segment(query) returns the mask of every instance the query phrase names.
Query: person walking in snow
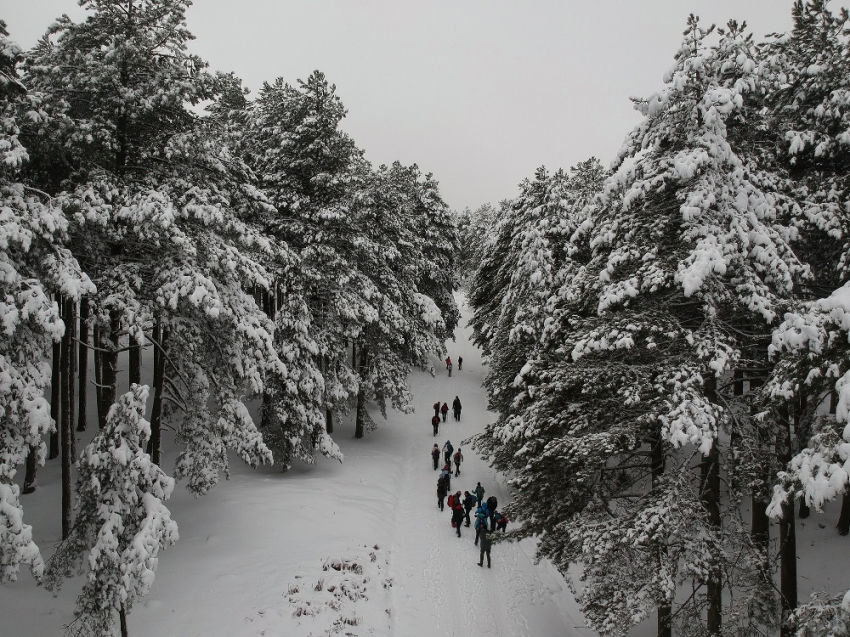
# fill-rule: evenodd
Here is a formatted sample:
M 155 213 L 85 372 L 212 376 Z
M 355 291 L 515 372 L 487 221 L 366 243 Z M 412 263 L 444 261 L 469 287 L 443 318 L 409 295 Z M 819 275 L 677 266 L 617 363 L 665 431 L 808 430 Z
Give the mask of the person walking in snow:
M 477 547 L 481 533 L 486 531 L 488 527 L 489 512 L 485 502 L 476 510 L 476 519 L 474 526 L 476 534 L 474 543 Z
M 447 403 L 443 403 L 442 408 L 441 406 L 440 410 L 442 414 L 442 422 L 446 422 L 448 410 L 449 410 Z
M 442 512 L 444 509 L 444 501 L 446 497 L 448 490 L 448 482 L 444 475 L 441 475 L 438 480 L 437 487 L 437 495 L 438 507 Z
M 445 360 L 447 370 L 449 369 L 452 363 L 450 357 L 447 357 Z
M 480 507 L 483 497 L 485 490 L 481 485 L 479 481 L 476 487 L 473 491 L 477 499 L 477 503 Z
M 437 470 L 438 468 L 440 456 L 440 451 L 439 447 L 437 443 L 435 443 L 431 451 L 431 454 L 433 461 L 434 470 Z
M 439 401 L 436 401 L 433 406 L 436 418 L 437 417 L 439 417 L 440 413 L 440 406 L 441 406 Z
M 463 504 L 465 511 L 465 526 L 469 527 L 471 524 L 470 517 L 470 513 L 471 509 L 475 506 L 476 502 L 476 498 L 469 491 L 465 491 L 464 494 Z
M 505 515 L 501 513 L 497 513 L 495 517 L 496 521 L 496 530 L 499 530 L 506 533 L 506 527 L 509 520 Z
M 448 366 L 448 376 L 451 377 L 453 368 L 453 364 L 452 366 L 451 362 Z
M 462 356 L 459 356 L 458 359 L 458 366 L 459 372 L 462 368 L 462 364 L 463 360 Z
M 452 406 L 454 418 L 457 421 L 459 421 L 462 407 L 458 396 L 456 396 L 453 402 Z
M 441 473 L 441 478 L 443 478 L 446 483 L 447 493 L 451 490 L 451 478 L 452 474 L 449 465 L 445 465 Z
M 455 476 L 459 476 L 460 470 L 460 465 L 463 460 L 462 452 L 461 448 L 457 448 L 459 449 L 453 454 L 453 458 L 455 466 Z
M 497 498 L 494 496 L 490 496 L 487 500 L 487 505 L 489 513 L 489 528 L 491 532 L 495 530 L 495 516 L 498 503 L 497 502 Z
M 480 533 L 480 556 L 478 564 L 482 568 L 485 554 L 487 558 L 487 567 L 491 569 L 491 540 L 485 528 Z
M 461 537 L 461 528 L 464 518 L 464 510 L 461 501 L 461 493 L 459 490 L 453 498 L 452 515 L 451 521 L 457 532 L 457 537 Z
M 436 415 L 432 418 L 433 436 L 437 436 L 439 432 L 440 419 L 438 415 Z
M 445 460 L 445 464 L 449 466 L 450 471 L 451 460 L 452 454 L 454 450 L 451 443 L 448 439 L 443 447 L 443 451 Z

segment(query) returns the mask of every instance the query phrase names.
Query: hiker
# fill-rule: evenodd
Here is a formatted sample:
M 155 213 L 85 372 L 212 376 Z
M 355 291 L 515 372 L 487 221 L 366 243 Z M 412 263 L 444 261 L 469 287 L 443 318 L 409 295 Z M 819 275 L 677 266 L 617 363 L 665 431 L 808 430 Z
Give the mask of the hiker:
M 469 527 L 471 524 L 470 517 L 470 513 L 471 509 L 475 506 L 476 498 L 469 491 L 465 491 L 464 494 L 463 504 L 465 511 L 465 526 Z
M 448 372 L 448 376 L 451 377 L 453 367 L 451 363 L 450 362 L 447 368 Z
M 441 406 L 439 401 L 438 401 L 434 403 L 433 407 L 435 412 L 435 416 L 439 418 L 440 412 L 440 406 Z
M 454 450 L 452 445 L 448 439 L 443 447 L 444 456 L 445 460 L 445 464 L 449 466 L 450 471 L 451 460 L 452 454 Z
M 459 449 L 454 453 L 453 458 L 456 470 L 454 475 L 459 477 L 460 469 L 460 465 L 463 460 L 462 452 L 461 448 L 457 448 Z
M 476 533 L 474 544 L 478 545 L 479 538 L 482 532 L 486 532 L 489 515 L 489 512 L 485 502 L 476 510 L 476 519 L 474 526 Z
M 459 356 L 458 359 L 458 366 L 459 372 L 462 368 L 462 364 L 463 360 L 462 356 Z
M 439 447 L 437 443 L 435 443 L 431 451 L 431 454 L 433 461 L 434 470 L 437 470 L 438 468 L 440 456 L 440 451 Z
M 480 533 L 480 557 L 478 565 L 483 568 L 484 555 L 487 555 L 487 564 L 488 568 L 491 568 L 491 540 L 487 533 L 486 529 L 482 529 Z
M 461 492 L 458 490 L 453 499 L 452 514 L 452 526 L 456 528 L 458 537 L 461 537 L 461 528 L 464 517 L 464 510 L 461 501 Z
M 453 402 L 452 406 L 454 418 L 457 421 L 459 421 L 462 407 L 458 396 L 456 396 Z
M 439 431 L 440 420 L 439 416 L 435 415 L 432 419 L 433 434 L 434 436 L 438 435 Z
M 447 403 L 443 403 L 442 408 L 441 406 L 440 410 L 442 414 L 442 422 L 446 422 L 447 414 L 449 409 Z
M 445 480 L 446 484 L 447 494 L 451 487 L 451 469 L 447 464 L 443 469 L 441 473 L 441 477 Z
M 445 360 L 447 370 L 449 369 L 452 363 L 450 357 L 447 357 Z
M 442 474 L 438 480 L 437 487 L 437 493 L 438 507 L 442 512 L 444 509 L 444 500 L 448 491 L 448 482 Z
M 490 525 L 489 527 L 491 532 L 495 530 L 495 517 L 497 506 L 497 498 L 494 496 L 490 496 L 487 500 L 487 505 L 489 513 L 489 521 Z
M 506 526 L 509 520 L 504 514 L 498 513 L 496 515 L 496 530 L 501 530 L 502 532 L 506 532 Z
M 477 499 L 477 505 L 480 506 L 482 502 L 483 496 L 485 489 L 481 485 L 479 481 L 476 487 L 473 491 Z

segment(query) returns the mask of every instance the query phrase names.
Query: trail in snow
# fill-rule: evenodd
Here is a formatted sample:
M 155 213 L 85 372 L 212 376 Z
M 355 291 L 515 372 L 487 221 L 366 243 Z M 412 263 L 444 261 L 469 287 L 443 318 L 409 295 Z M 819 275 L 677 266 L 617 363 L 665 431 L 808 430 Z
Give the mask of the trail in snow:
M 533 543 L 492 545 L 493 568 L 479 568 L 473 528 L 464 527 L 459 540 L 450 525 L 450 511 L 439 512 L 436 505 L 436 477 L 429 452 L 433 444 L 451 440 L 454 446 L 492 421 L 481 384 L 485 373 L 478 350 L 469 343 L 470 331 L 462 326 L 448 349 L 454 361 L 463 356 L 463 370 L 455 370 L 451 379 L 435 358 L 436 378 L 424 373 L 411 374 L 415 413 L 406 415 L 390 412 L 387 422 L 374 412 L 379 429 L 356 441 L 350 421 L 338 424 L 334 437 L 346 455 L 344 464 L 322 459 L 314 466 L 297 466 L 285 475 L 268 466 L 254 471 L 232 457 L 232 478 L 196 500 L 180 484 L 168 504 L 180 528 L 180 541 L 161 554 L 155 583 L 148 597 L 134 607 L 129 617 L 130 634 L 190 637 L 380 635 L 403 637 L 436 636 L 590 636 L 563 580 L 548 564 L 533 564 Z M 16 585 L 0 587 L 0 614 L 5 632 L 22 637 L 63 636 L 62 625 L 71 621 L 82 578 L 68 582 L 56 599 L 39 587 L 27 574 Z M 25 498 L 26 518 L 47 558 L 60 536 L 59 502 L 61 495 L 58 463 L 49 463 L 39 474 L 39 491 Z M 452 479 L 452 490 L 471 490 L 478 480 L 504 506 L 509 496 L 502 479 L 466 446 L 460 477 Z M 437 400 L 450 404 L 457 394 L 463 403 L 462 421 L 455 424 L 450 415 L 436 440 L 431 433 L 432 404 Z M 355 561 L 362 572 L 323 570 L 329 562 Z M 164 450 L 164 468 L 170 472 L 179 449 L 170 439 Z M 97 427 L 92 423 L 78 447 L 86 444 Z

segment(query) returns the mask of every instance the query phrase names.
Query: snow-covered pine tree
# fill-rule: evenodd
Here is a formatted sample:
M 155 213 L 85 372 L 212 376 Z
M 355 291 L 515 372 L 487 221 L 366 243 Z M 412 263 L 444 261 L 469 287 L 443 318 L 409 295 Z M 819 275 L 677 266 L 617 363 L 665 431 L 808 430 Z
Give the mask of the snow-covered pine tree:
M 512 471 L 516 497 L 511 507 L 525 519 L 515 536 L 540 535 L 539 551 L 565 573 L 571 564 L 581 563 L 584 586 L 580 600 L 591 626 L 605 633 L 623 632 L 658 609 L 659 635 L 684 635 L 755 634 L 774 624 L 772 588 L 756 564 L 760 561 L 738 516 L 739 489 L 728 487 L 721 502 L 720 465 L 731 455 L 720 428 L 735 428 L 737 414 L 721 391 L 738 364 L 748 358 L 749 332 L 766 333 L 803 269 L 788 244 L 792 233 L 775 220 L 785 201 L 776 193 L 775 179 L 736 144 L 746 127 L 759 127 L 760 100 L 754 95 L 756 52 L 743 27 L 731 22 L 717 46 L 707 47 L 707 31 L 692 16 L 664 91 L 636 104 L 646 119 L 629 135 L 601 194 L 573 238 L 571 268 L 550 306 L 542 348 L 520 371 L 518 396 L 477 444 L 495 453 L 497 467 Z M 695 594 L 677 602 L 675 592 L 686 580 L 694 585 Z M 722 610 L 722 590 L 735 587 L 731 605 Z
M 44 587 L 54 592 L 85 563 L 87 567 L 86 581 L 78 598 L 75 619 L 68 627 L 70 634 L 86 636 L 128 635 L 127 618 L 134 603 L 149 592 L 154 581 L 159 551 L 178 541 L 178 530 L 163 502 L 169 499 L 175 483 L 153 462 L 144 449 L 150 434 L 150 424 L 144 417 L 148 386 L 133 385 L 110 409 L 106 425 L 83 451 L 78 462 L 77 492 L 79 499 L 75 508 L 75 522 L 71 535 L 60 544 L 48 562 L 43 581 Z
M 40 576 L 43 564 L 38 548 L 32 540 L 31 527 L 24 523 L 19 487 L 14 480 L 18 467 L 27 460 L 33 467 L 44 462 L 46 451 L 42 436 L 54 428 L 50 407 L 44 395 L 45 388 L 52 380 L 48 362 L 53 345 L 66 330 L 53 295 L 58 293 L 71 300 L 95 289 L 66 247 L 68 223 L 60 208 L 45 194 L 20 182 L 20 172 L 30 157 L 20 138 L 19 120 L 40 121 L 47 118 L 40 95 L 29 93 L 19 78 L 17 67 L 22 59 L 22 51 L 8 36 L 4 22 L 0 20 L 0 272 L 0 430 L 0 582 L 15 581 L 22 564 L 29 564 L 35 576 Z
M 230 150 L 227 129 L 217 117 L 200 118 L 187 107 L 226 89 L 225 83 L 205 73 L 203 61 L 185 51 L 191 36 L 185 26 L 186 0 L 93 0 L 82 3 L 92 14 L 80 25 L 63 16 L 28 59 L 28 76 L 53 104 L 53 120 L 38 149 L 44 161 L 32 177 L 52 189 L 73 221 L 73 249 L 98 285 L 98 295 L 92 299 L 104 338 L 115 351 L 123 329 L 139 346 L 153 340 L 154 325 L 170 334 L 166 348 L 154 345 L 166 362 L 162 399 L 185 447 L 177 462 L 178 475 L 187 477 L 191 491 L 203 494 L 228 470 L 227 449 L 233 449 L 251 465 L 272 459 L 242 401 L 244 396 L 262 393 L 266 375 L 285 372 L 272 343 L 273 325 L 248 291 L 268 288 L 271 280 L 264 265 L 281 250 L 261 234 L 253 221 L 272 208 L 255 184 L 252 172 Z M 104 384 L 114 385 L 114 351 L 101 367 Z

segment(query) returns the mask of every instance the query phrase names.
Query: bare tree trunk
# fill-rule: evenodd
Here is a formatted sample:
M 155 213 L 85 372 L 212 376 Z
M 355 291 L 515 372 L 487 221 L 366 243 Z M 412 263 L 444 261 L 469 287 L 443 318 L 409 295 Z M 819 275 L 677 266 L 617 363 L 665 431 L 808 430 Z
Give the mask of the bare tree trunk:
M 61 343 L 54 342 L 52 356 L 51 397 L 51 419 L 53 420 L 55 429 L 50 435 L 48 459 L 54 459 L 60 456 L 60 424 L 61 368 L 61 354 L 62 348 Z
M 780 637 L 792 637 L 796 631 L 790 626 L 788 621 L 790 616 L 797 607 L 797 581 L 795 515 L 794 498 L 791 493 L 782 506 L 782 515 L 779 526 L 780 530 L 780 595 L 782 612 L 780 633 Z M 782 432 L 780 450 L 780 458 L 783 468 L 790 462 L 792 455 L 791 423 L 788 407 L 782 409 L 778 419 Z
M 151 456 L 151 461 L 158 465 L 161 463 L 161 438 L 163 398 L 166 357 L 156 347 L 154 358 L 154 399 L 151 417 L 151 435 L 148 445 L 148 452 Z M 158 319 L 154 327 L 154 338 L 164 349 L 166 346 L 167 330 L 163 329 Z
M 715 438 L 708 454 L 703 456 L 701 471 L 701 483 L 700 496 L 713 531 L 719 536 L 721 532 L 719 460 L 718 442 Z M 722 624 L 722 573 L 718 565 L 712 564 L 709 571 L 706 583 L 707 621 L 706 627 L 709 635 L 720 635 Z M 712 377 L 706 382 L 705 389 L 706 397 L 713 403 L 716 399 L 716 379 Z
M 110 324 L 108 340 L 104 339 L 108 353 L 102 352 L 101 373 L 102 378 L 101 397 L 101 406 L 99 410 L 102 416 L 101 430 L 106 426 L 106 418 L 110 409 L 116 398 L 117 390 L 117 367 L 119 343 L 120 317 L 117 310 L 113 309 L 109 312 Z
M 664 472 L 664 453 L 662 436 L 659 430 L 655 438 L 651 452 L 652 489 L 655 490 L 659 488 L 661 479 Z M 669 602 L 659 604 L 657 611 L 657 637 L 672 637 L 672 629 L 671 625 L 672 611 L 672 604 Z M 660 570 L 662 560 L 667 556 L 667 549 L 666 545 L 660 545 L 657 549 L 658 553 L 656 557 L 657 565 Z
M 122 603 L 119 613 L 121 634 L 122 637 L 128 637 L 128 630 L 126 613 L 125 608 Z
M 69 369 L 72 357 L 73 343 L 71 336 L 72 331 L 66 327 L 65 334 L 62 339 L 61 348 L 61 394 L 60 399 L 61 407 L 60 411 L 61 465 L 62 502 L 61 506 L 62 526 L 62 539 L 68 539 L 72 526 L 72 513 L 73 503 L 72 498 L 71 475 L 72 458 L 71 439 L 73 435 L 73 430 L 71 426 L 71 404 L 70 397 L 73 392 L 72 378 Z M 64 303 L 64 318 L 67 326 L 73 314 L 73 302 L 69 300 Z
M 80 303 L 79 352 L 78 359 L 79 363 L 78 402 L 78 413 L 76 430 L 79 432 L 85 431 L 87 427 L 87 386 L 89 331 L 89 326 L 88 321 L 90 313 L 90 302 L 87 297 L 83 297 Z
M 129 365 L 128 378 L 130 386 L 134 384 L 141 384 L 141 377 L 142 351 L 140 346 L 136 342 L 132 335 L 130 338 L 130 345 L 128 355 L 128 363 Z
M 334 430 L 333 419 L 333 415 L 331 409 L 326 409 L 326 431 L 328 434 L 332 434 Z
M 76 413 L 76 381 L 77 353 L 76 340 L 77 336 L 76 317 L 76 302 L 70 299 L 66 301 L 66 335 L 70 329 L 68 348 L 68 360 L 65 370 L 68 376 L 67 383 L 69 388 L 68 395 L 69 408 L 68 411 L 68 430 L 70 434 L 69 438 L 71 447 L 71 457 L 75 459 L 76 455 L 75 417 Z
M 355 438 L 362 438 L 364 434 L 366 413 L 366 405 L 365 407 L 366 398 L 362 380 L 367 366 L 367 350 L 364 346 L 361 350 L 359 360 L 359 368 L 361 382 L 357 397 L 355 432 Z
M 104 412 L 103 381 L 103 353 L 96 349 L 93 352 L 94 364 L 96 403 L 98 423 L 98 428 L 102 430 L 105 426 L 106 422 L 106 413 Z M 93 342 L 96 347 L 101 349 L 104 345 L 100 326 L 96 322 L 93 331 Z
M 26 461 L 26 467 L 25 478 L 22 493 L 27 494 L 33 493 L 37 487 L 37 469 L 36 454 L 37 450 L 35 446 L 30 446 Z
M 842 499 L 842 505 L 837 527 L 839 535 L 846 536 L 850 531 L 850 492 L 845 492 Z

